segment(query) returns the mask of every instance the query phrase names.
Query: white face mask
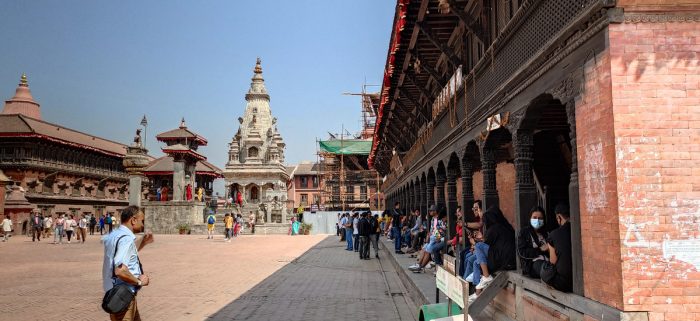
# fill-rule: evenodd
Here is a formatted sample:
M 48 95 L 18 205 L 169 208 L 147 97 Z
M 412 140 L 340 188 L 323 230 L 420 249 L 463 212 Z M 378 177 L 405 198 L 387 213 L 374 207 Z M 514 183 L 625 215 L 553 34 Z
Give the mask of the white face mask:
M 544 220 L 540 219 L 531 219 L 530 222 L 531 226 L 536 229 L 537 229 L 541 228 L 544 224 Z

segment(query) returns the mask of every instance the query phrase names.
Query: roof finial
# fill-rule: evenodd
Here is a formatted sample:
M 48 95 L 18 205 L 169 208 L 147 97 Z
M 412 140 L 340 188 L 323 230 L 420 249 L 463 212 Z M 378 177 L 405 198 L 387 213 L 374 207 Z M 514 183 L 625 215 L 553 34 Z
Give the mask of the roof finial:
M 187 128 L 184 117 L 183 117 L 181 121 L 181 123 L 179 127 L 180 128 Z
M 261 61 L 260 57 L 257 57 L 256 64 L 254 71 L 257 74 L 261 74 L 262 72 Z
M 24 73 L 21 75 L 20 84 L 18 85 L 28 87 L 28 83 L 26 74 Z

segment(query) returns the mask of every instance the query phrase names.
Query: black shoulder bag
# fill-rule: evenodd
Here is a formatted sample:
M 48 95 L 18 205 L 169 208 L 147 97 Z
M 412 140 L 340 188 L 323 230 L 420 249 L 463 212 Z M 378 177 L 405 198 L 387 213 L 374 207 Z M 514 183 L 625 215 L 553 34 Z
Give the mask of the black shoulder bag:
M 116 276 L 114 268 L 114 262 L 118 249 L 119 241 L 127 235 L 120 236 L 116 243 L 112 264 L 112 279 L 114 286 L 105 293 L 102 303 L 102 309 L 109 314 L 117 314 L 123 312 L 128 309 L 129 306 L 135 295 L 127 284 L 121 283 L 123 284 L 116 285 Z

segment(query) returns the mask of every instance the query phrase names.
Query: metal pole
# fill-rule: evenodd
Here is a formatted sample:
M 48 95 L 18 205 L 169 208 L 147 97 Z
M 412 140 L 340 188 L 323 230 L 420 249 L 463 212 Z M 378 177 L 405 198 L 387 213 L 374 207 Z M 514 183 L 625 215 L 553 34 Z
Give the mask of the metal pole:
M 345 124 L 341 125 L 341 134 L 340 151 L 341 155 L 340 166 L 340 185 L 339 189 L 340 193 L 342 207 L 342 211 L 345 212 L 345 200 L 344 193 L 342 191 L 344 187 L 344 156 L 343 149 L 344 129 L 344 125 Z

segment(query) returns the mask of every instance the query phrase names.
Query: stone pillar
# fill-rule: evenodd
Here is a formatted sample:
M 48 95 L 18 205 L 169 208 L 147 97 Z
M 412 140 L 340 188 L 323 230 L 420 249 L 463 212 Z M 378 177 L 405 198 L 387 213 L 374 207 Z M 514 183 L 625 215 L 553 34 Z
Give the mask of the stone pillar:
M 475 221 L 475 215 L 471 209 L 473 205 L 474 201 L 473 184 L 473 166 L 471 162 L 467 161 L 463 161 L 461 168 L 462 198 L 462 206 L 465 222 L 471 222 Z
M 529 220 L 529 210 L 537 204 L 537 191 L 534 183 L 533 170 L 532 166 L 533 160 L 534 146 L 533 133 L 530 131 L 517 130 L 513 136 L 514 154 L 514 161 L 516 180 L 514 189 L 515 197 L 515 218 L 516 230 L 528 224 Z
M 132 145 L 127 148 L 127 153 L 123 160 L 123 165 L 129 176 L 129 185 L 128 189 L 129 193 L 129 205 L 141 206 L 142 198 L 142 189 L 144 176 L 143 175 L 143 170 L 148 166 L 149 160 L 147 156 L 147 150 L 139 145 Z
M 481 153 L 482 161 L 483 185 L 483 211 L 487 210 L 490 206 L 499 206 L 499 198 L 496 185 L 496 163 L 494 150 L 487 148 L 483 148 Z
M 437 174 L 436 177 L 436 183 L 435 188 L 437 192 L 436 193 L 436 203 L 438 206 L 438 208 L 443 208 L 446 206 L 445 195 L 445 183 L 446 179 L 444 175 L 445 174 Z
M 6 185 L 10 183 L 12 181 L 2 172 L 4 171 L 0 170 L 0 213 L 4 213 L 4 208 L 6 193 Z
M 571 157 L 572 161 L 569 188 L 569 199 L 572 245 L 572 266 L 574 279 L 573 286 L 573 292 L 582 296 L 584 295 L 583 278 L 583 262 L 580 253 L 583 253 L 582 249 L 581 232 L 581 222 L 579 204 L 579 185 L 578 178 L 577 155 L 576 123 L 575 114 L 575 101 L 571 100 L 566 105 L 567 117 L 570 129 Z
M 175 159 L 173 163 L 173 174 L 172 197 L 172 201 L 183 201 L 183 197 L 185 190 L 186 183 L 185 174 L 186 167 L 185 160 L 181 159 Z
M 453 168 L 448 168 L 447 173 L 447 198 L 448 228 L 449 226 L 448 235 L 448 240 L 454 238 L 456 231 L 456 219 L 457 221 L 456 213 L 456 209 L 458 205 L 456 180 L 458 175 L 457 169 Z

